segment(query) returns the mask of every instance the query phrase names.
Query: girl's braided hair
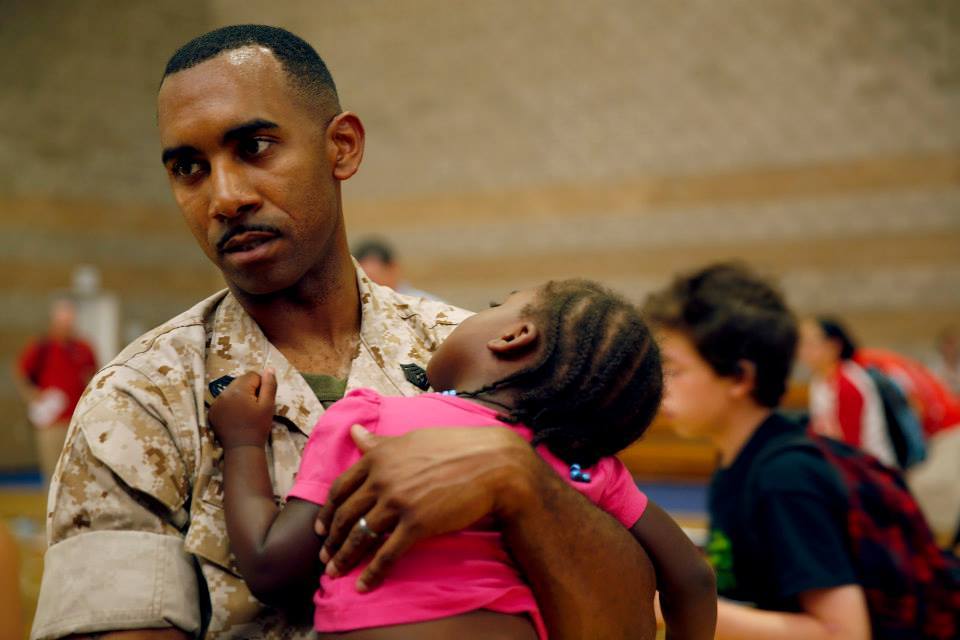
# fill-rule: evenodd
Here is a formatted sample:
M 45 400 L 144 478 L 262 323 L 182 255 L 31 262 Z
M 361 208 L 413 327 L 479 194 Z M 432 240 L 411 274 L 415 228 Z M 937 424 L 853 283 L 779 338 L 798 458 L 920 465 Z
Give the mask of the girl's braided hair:
M 460 394 L 475 397 L 508 387 L 518 390 L 514 408 L 504 418 L 527 426 L 534 432 L 533 445 L 543 444 L 565 462 L 591 466 L 601 458 L 617 453 L 642 436 L 657 412 L 662 396 L 663 382 L 659 350 L 637 308 L 617 294 L 592 281 L 572 279 L 550 282 L 539 290 L 536 300 L 524 309 L 523 315 L 535 321 L 541 332 L 541 346 L 538 360 L 529 367 L 476 391 Z

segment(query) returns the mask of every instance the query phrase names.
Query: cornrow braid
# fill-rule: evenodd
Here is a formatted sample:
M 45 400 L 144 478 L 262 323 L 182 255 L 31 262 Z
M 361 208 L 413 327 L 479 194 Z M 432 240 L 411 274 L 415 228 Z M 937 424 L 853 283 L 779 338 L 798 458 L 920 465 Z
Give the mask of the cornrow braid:
M 523 423 L 534 432 L 533 444 L 543 444 L 566 463 L 591 466 L 601 458 L 615 454 L 642 436 L 655 415 L 662 397 L 663 383 L 659 350 L 637 308 L 618 295 L 595 282 L 576 279 L 548 282 L 522 313 L 535 322 L 542 332 L 540 355 L 532 365 L 481 389 L 460 394 L 469 397 L 478 397 L 508 387 L 517 391 L 513 408 L 502 416 L 505 420 Z

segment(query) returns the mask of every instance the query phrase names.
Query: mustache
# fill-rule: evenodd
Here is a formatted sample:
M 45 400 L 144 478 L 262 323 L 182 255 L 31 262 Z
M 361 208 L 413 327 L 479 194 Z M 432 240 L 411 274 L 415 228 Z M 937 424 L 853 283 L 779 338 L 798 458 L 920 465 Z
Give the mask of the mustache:
M 241 224 L 229 228 L 220 238 L 216 245 L 218 251 L 222 252 L 226 244 L 234 237 L 243 233 L 250 232 L 264 232 L 274 234 L 278 236 L 281 235 L 280 231 L 274 227 L 268 225 L 258 224 Z

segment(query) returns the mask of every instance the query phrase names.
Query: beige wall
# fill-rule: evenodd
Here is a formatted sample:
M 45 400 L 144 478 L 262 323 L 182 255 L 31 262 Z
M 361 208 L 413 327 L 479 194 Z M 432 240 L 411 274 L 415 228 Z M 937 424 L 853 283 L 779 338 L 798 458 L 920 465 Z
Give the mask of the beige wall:
M 359 112 L 367 127 L 368 147 L 363 169 L 344 189 L 351 236 L 375 230 L 396 241 L 412 283 L 472 308 L 517 287 L 568 274 L 599 278 L 637 298 L 675 272 L 717 258 L 744 257 L 780 279 L 800 311 L 831 311 L 847 316 L 865 340 L 921 352 L 939 326 L 960 316 L 960 5 L 950 0 L 907 1 L 670 0 L 536 3 L 499 0 L 460 4 L 436 0 L 300 1 L 12 1 L 3 4 L 0 110 L 0 264 L 7 275 L 0 291 L 0 357 L 9 361 L 19 344 L 41 326 L 48 292 L 68 285 L 71 267 L 83 261 L 100 267 L 105 285 L 121 295 L 125 322 L 155 325 L 215 288 L 218 281 L 185 231 L 169 196 L 157 156 L 154 96 L 165 59 L 184 40 L 219 24 L 248 21 L 285 25 L 310 40 L 331 65 L 344 105 Z M 0 468 L 27 459 L 26 435 L 10 427 L 19 444 L 0 447 Z M 5 369 L 0 376 L 0 409 L 6 417 L 18 412 Z
M 599 278 L 639 298 L 676 271 L 717 259 L 744 258 L 781 279 L 793 303 L 803 312 L 834 312 L 849 318 L 864 340 L 922 352 L 938 327 L 960 315 L 960 6 L 950 1 L 915 2 L 659 1 L 517 3 L 506 0 L 466 3 L 425 0 L 414 2 L 284 2 L 211 2 L 216 22 L 269 20 L 308 36 L 333 67 L 344 104 L 360 113 L 368 126 L 369 148 L 362 172 L 346 187 L 351 235 L 377 230 L 397 242 L 413 284 L 474 308 L 517 287 L 568 274 Z
M 184 227 L 167 192 L 155 129 L 155 94 L 166 59 L 182 41 L 208 28 L 210 18 L 203 2 L 104 1 L 24 0 L 3 3 L 0 36 L 4 52 L 0 59 L 0 220 L 0 268 L 5 276 L 0 287 L 0 432 L 0 469 L 26 465 L 33 459 L 31 436 L 10 383 L 9 364 L 28 337 L 44 328 L 49 294 L 70 287 L 72 269 L 81 262 L 99 267 L 104 287 L 119 294 L 122 307 L 121 325 L 148 328 L 166 319 L 217 287 L 215 276 Z

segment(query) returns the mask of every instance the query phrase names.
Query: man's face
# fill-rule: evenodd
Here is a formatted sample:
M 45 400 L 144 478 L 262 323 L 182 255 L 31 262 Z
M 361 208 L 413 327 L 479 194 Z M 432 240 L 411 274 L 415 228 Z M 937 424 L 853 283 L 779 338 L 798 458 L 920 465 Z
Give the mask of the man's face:
M 940 352 L 944 359 L 951 361 L 956 360 L 960 354 L 960 335 L 953 333 L 945 333 L 940 340 L 939 347 Z
M 702 358 L 689 338 L 683 333 L 667 329 L 657 331 L 663 359 L 665 390 L 661 411 L 670 420 L 676 432 L 689 437 L 711 437 L 726 424 L 731 405 L 731 379 L 717 375 L 710 365 Z
M 69 336 L 73 331 L 76 314 L 75 306 L 68 300 L 58 300 L 51 305 L 50 320 L 50 333 L 55 336 Z
M 333 174 L 338 148 L 327 134 L 327 124 L 302 94 L 293 88 L 284 69 L 269 50 L 258 47 L 248 47 L 227 52 L 164 79 L 158 97 L 158 120 L 165 165 L 174 196 L 191 231 L 208 257 L 221 269 L 228 283 L 250 294 L 270 293 L 292 286 L 324 262 L 337 233 L 342 231 L 338 183 Z

